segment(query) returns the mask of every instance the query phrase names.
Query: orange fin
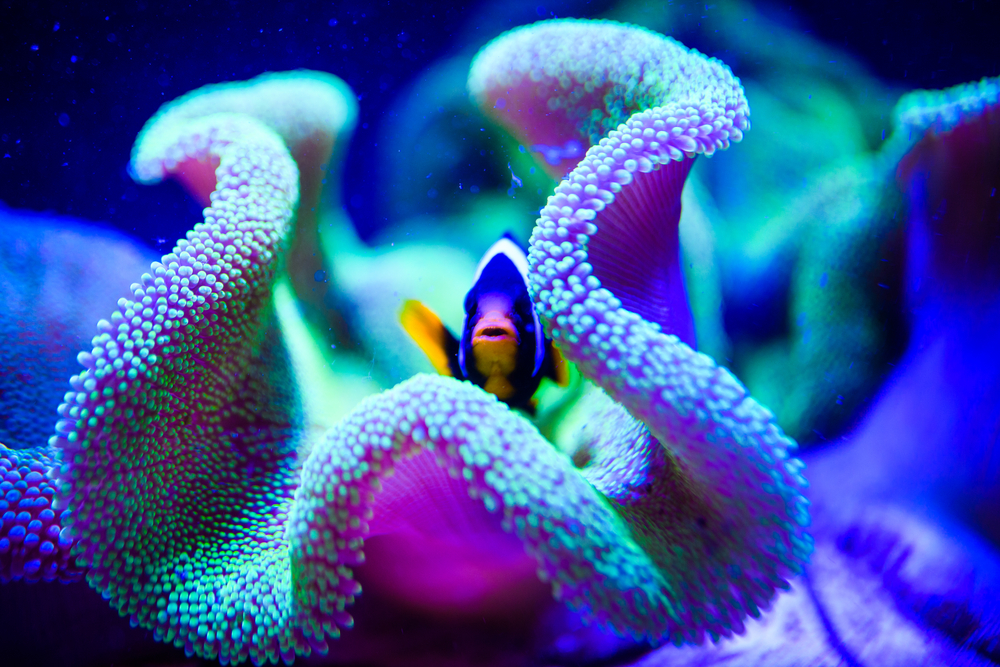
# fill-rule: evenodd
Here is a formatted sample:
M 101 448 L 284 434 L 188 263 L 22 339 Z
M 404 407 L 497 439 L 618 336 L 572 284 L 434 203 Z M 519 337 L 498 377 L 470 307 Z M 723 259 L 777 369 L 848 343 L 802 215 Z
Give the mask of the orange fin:
M 553 342 L 550 339 L 547 343 L 547 353 L 549 360 L 548 376 L 558 385 L 562 387 L 568 386 L 569 382 L 569 370 L 567 362 Z
M 403 328 L 426 355 L 434 367 L 441 375 L 454 376 L 449 360 L 449 356 L 457 352 L 458 342 L 436 314 L 419 301 L 413 300 L 406 300 L 400 312 L 400 322 Z

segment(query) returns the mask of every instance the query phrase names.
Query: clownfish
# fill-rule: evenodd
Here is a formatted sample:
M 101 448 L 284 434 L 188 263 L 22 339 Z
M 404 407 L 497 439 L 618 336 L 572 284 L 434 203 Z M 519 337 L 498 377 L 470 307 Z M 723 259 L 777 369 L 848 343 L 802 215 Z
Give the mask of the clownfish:
M 405 301 L 400 314 L 401 325 L 426 355 L 439 373 L 472 382 L 511 406 L 533 413 L 534 405 L 532 398 L 543 377 L 548 377 L 561 386 L 567 386 L 569 378 L 565 360 L 544 333 L 528 291 L 527 280 L 528 263 L 526 254 L 510 234 L 506 234 L 487 250 L 477 266 L 472 286 L 464 300 L 465 315 L 461 338 L 456 338 L 435 313 L 417 300 Z

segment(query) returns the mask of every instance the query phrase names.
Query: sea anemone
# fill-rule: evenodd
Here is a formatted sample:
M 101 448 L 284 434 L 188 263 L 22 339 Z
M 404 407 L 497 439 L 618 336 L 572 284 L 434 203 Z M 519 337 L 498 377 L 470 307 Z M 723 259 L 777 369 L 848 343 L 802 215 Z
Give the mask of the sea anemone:
M 52 484 L 51 471 L 54 464 L 47 447 L 14 450 L 0 444 L 0 514 L 0 583 L 23 579 L 27 581 L 72 581 L 80 578 L 82 571 L 69 560 L 73 540 L 68 529 L 63 527 L 70 511 L 55 506 L 56 490 Z
M 997 240 L 996 221 L 1000 215 L 996 189 L 1000 182 L 997 157 L 1000 152 L 1000 82 L 996 79 L 984 79 L 979 82 L 935 92 L 920 91 L 903 97 L 897 109 L 899 133 L 917 142 L 900 161 L 897 176 L 908 197 L 909 207 L 907 296 L 915 313 L 918 337 L 932 334 L 941 324 L 953 321 L 954 308 L 995 308 L 997 290 L 1000 286 L 1000 245 Z
M 638 111 L 660 106 L 669 107 L 674 121 L 653 131 L 671 132 L 670 137 L 656 138 L 666 153 L 679 160 L 683 153 L 711 152 L 741 138 L 749 113 L 739 83 L 721 63 L 689 50 L 673 40 L 640 27 L 604 21 L 560 20 L 541 22 L 505 33 L 482 50 L 473 61 L 469 78 L 470 91 L 482 109 L 545 158 L 546 167 L 555 178 L 563 177 L 583 156 L 589 146 L 597 143 Z
M 1000 404 L 996 381 L 1000 368 L 995 335 L 998 320 L 996 235 L 998 214 L 992 194 L 997 178 L 994 139 L 998 81 L 993 79 L 944 91 L 916 92 L 899 101 L 895 134 L 877 159 L 899 162 L 898 177 L 910 205 L 905 230 L 910 251 L 907 262 L 915 336 L 900 366 L 856 431 L 844 441 L 803 454 L 809 464 L 815 552 L 804 575 L 793 582 L 792 592 L 778 599 L 769 615 L 749 625 L 747 634 L 711 645 L 658 650 L 635 665 L 788 665 L 838 663 L 891 665 L 934 664 L 979 664 L 999 659 L 1000 579 L 997 552 L 998 471 L 994 449 Z M 949 200 L 970 198 L 952 207 Z
M 593 147 L 559 186 L 542 212 L 530 243 L 531 287 L 546 329 L 569 359 L 645 425 L 626 440 L 648 476 L 646 492 L 618 503 L 619 511 L 659 571 L 666 595 L 644 613 L 626 613 L 618 622 L 626 625 L 653 618 L 647 633 L 656 641 L 678 635 L 697 642 L 705 629 L 715 636 L 742 629 L 742 615 L 755 614 L 790 574 L 799 572 L 811 549 L 800 464 L 787 454 L 794 446 L 730 374 L 690 348 L 693 338 L 677 257 L 677 231 L 681 187 L 696 152 L 712 153 L 740 137 L 749 112 L 738 83 L 723 65 L 692 54 L 672 42 L 637 29 L 615 24 L 557 21 L 515 31 L 501 37 L 483 53 L 500 52 L 507 40 L 519 42 L 512 53 L 532 52 L 527 38 L 532 35 L 558 55 L 557 44 L 588 45 L 590 54 L 629 38 L 645 40 L 648 68 L 640 59 L 630 66 L 671 92 L 650 97 L 634 93 L 627 98 L 663 104 L 636 112 Z M 630 434 L 628 415 L 607 424 Z M 620 456 L 602 456 L 599 449 L 595 461 L 611 462 Z
M 549 201 L 533 234 L 530 280 L 536 305 L 554 339 L 610 396 L 577 469 L 573 459 L 552 447 L 527 420 L 475 386 L 422 374 L 362 403 L 315 444 L 303 405 L 312 389 L 292 360 L 280 311 L 278 277 L 301 221 L 295 137 L 331 137 L 330 126 L 304 93 L 304 117 L 261 110 L 259 89 L 288 82 L 278 76 L 253 85 L 217 88 L 170 105 L 143 130 L 131 166 L 142 181 L 178 175 L 208 204 L 200 223 L 139 280 L 79 359 L 85 370 L 71 378 L 51 445 L 63 459 L 59 477 L 76 543 L 73 552 L 88 581 L 131 623 L 192 654 L 228 662 L 277 660 L 328 650 L 327 639 L 354 625 L 349 610 L 361 590 L 353 570 L 389 584 L 389 597 L 429 610 L 472 610 L 537 601 L 537 576 L 582 619 L 639 642 L 697 643 L 738 632 L 805 563 L 811 548 L 801 463 L 789 456 L 794 445 L 730 374 L 696 351 L 676 254 L 680 190 L 694 155 L 727 147 L 746 128 L 748 111 L 739 85 L 725 67 L 651 33 L 608 23 L 555 22 L 518 32 L 564 41 L 563 30 L 641 39 L 651 63 L 642 92 L 610 86 L 608 118 L 625 108 L 633 116 L 594 145 Z M 428 546 L 447 549 L 437 558 L 386 563 L 380 544 L 413 556 Z M 669 275 L 652 278 L 657 295 L 646 303 L 640 278 L 665 256 Z M 329 154 L 329 143 L 306 141 L 314 154 Z M 46 477 L 29 466 L 23 480 Z

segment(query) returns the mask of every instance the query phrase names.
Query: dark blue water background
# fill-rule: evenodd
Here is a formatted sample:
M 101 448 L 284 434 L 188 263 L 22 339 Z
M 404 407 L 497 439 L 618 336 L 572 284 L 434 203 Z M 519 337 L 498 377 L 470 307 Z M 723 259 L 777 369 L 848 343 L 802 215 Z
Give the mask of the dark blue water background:
M 134 184 L 125 172 L 129 152 L 137 132 L 162 103 L 210 82 L 247 79 L 266 71 L 306 68 L 329 71 L 345 79 L 359 96 L 359 123 L 347 156 L 342 198 L 363 237 L 370 238 L 393 219 L 393 209 L 385 203 L 386 168 L 377 145 L 390 139 L 383 130 L 418 74 L 441 57 L 472 53 L 502 30 L 552 16 L 596 17 L 614 4 L 605 0 L 540 3 L 520 0 L 461 3 L 407 2 L 224 2 L 192 3 L 26 2 L 18 0 L 0 5 L 0 200 L 12 207 L 66 214 L 105 223 L 164 251 L 200 217 L 200 211 L 175 183 L 150 189 Z M 907 87 L 940 88 L 1000 72 L 1000 42 L 990 33 L 998 3 L 987 0 L 921 3 L 881 0 L 807 1 L 767 5 L 770 15 L 856 54 L 880 77 Z M 740 75 L 740 54 L 714 50 L 697 35 L 677 35 L 683 42 L 723 59 Z M 672 8 L 700 17 L 717 10 L 710 2 L 664 2 Z M 457 132 L 475 132 L 480 128 L 458 127 Z

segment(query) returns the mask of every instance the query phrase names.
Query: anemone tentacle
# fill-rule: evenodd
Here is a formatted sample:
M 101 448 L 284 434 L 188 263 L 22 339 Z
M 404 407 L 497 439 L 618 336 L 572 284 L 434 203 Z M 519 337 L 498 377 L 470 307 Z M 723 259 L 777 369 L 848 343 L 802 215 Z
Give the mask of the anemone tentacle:
M 551 175 L 561 177 L 581 159 L 586 148 L 595 144 L 638 111 L 663 106 L 670 112 L 664 116 L 675 119 L 664 128 L 670 135 L 656 140 L 670 147 L 674 157 L 728 147 L 728 140 L 740 141 L 749 124 L 749 110 L 739 82 L 721 62 L 704 57 L 673 40 L 641 27 L 609 21 L 562 19 L 541 22 L 510 31 L 494 40 L 475 57 L 469 75 L 469 90 L 484 111 L 545 157 Z M 583 149 L 574 155 L 566 153 L 573 140 Z
M 245 82 L 229 82 L 207 85 L 165 104 L 147 121 L 136 140 L 132 154 L 132 167 L 139 180 L 145 183 L 156 182 L 166 176 L 165 167 L 157 158 L 166 144 L 173 143 L 176 125 L 217 113 L 245 114 L 263 123 L 284 140 L 297 164 L 304 182 L 300 184 L 301 204 L 307 205 L 307 213 L 313 213 L 320 197 L 322 173 L 332 168 L 328 160 L 336 142 L 353 129 L 357 111 L 354 95 L 342 80 L 328 73 L 303 71 L 269 73 Z M 207 189 L 198 190 L 197 183 L 185 183 L 194 195 L 205 201 L 214 189 L 214 168 L 203 183 Z
M 57 484 L 51 476 L 56 463 L 47 447 L 11 449 L 0 443 L 0 584 L 14 580 L 70 582 L 81 578 L 84 571 L 69 559 L 74 540 L 65 525 L 71 511 L 57 506 L 56 495 Z
M 344 81 L 326 72 L 297 70 L 290 72 L 267 73 L 246 81 L 209 84 L 165 104 L 147 121 L 134 144 L 131 164 L 134 175 L 141 183 L 152 183 L 166 176 L 159 161 L 148 158 L 160 152 L 164 141 L 171 142 L 174 125 L 210 114 L 224 112 L 245 114 L 263 123 L 283 139 L 299 169 L 299 199 L 293 229 L 288 242 L 286 268 L 299 300 L 310 307 L 310 315 L 324 323 L 318 330 L 330 333 L 338 346 L 353 345 L 358 334 L 344 313 L 351 311 L 335 284 L 319 282 L 314 278 L 318 271 L 331 273 L 331 258 L 322 245 L 318 221 L 324 195 L 337 190 L 325 184 L 335 182 L 339 164 L 338 158 L 353 130 L 357 116 L 356 97 Z M 211 161 L 189 161 L 183 168 L 172 172 L 196 199 L 205 204 L 215 186 L 214 165 Z
M 917 91 L 904 96 L 896 106 L 896 133 L 913 144 L 898 162 L 896 176 L 908 202 L 907 245 L 907 301 L 915 316 L 915 336 L 936 335 L 941 327 L 968 320 L 964 312 L 993 310 L 1000 281 L 1000 245 L 997 241 L 996 226 L 984 223 L 997 220 L 999 207 L 995 195 L 1000 177 L 997 158 L 1000 148 L 1000 78 L 995 77 L 938 91 Z
M 896 176 L 908 205 L 905 233 L 907 302 L 912 329 L 907 354 L 910 375 L 922 378 L 902 386 L 921 386 L 930 382 L 917 374 L 924 363 L 936 373 L 935 391 L 949 397 L 939 408 L 941 424 L 948 422 L 941 414 L 955 414 L 946 439 L 925 436 L 920 448 L 929 461 L 935 456 L 950 457 L 951 490 L 938 496 L 959 498 L 965 507 L 976 507 L 974 520 L 989 534 L 1000 534 L 1000 523 L 994 510 L 1000 500 L 1000 467 L 992 453 L 1000 406 L 995 379 L 1000 360 L 994 340 L 1000 317 L 1000 200 L 996 195 L 1000 182 L 1000 76 L 943 90 L 914 92 L 900 99 L 896 113 L 899 133 L 915 143 L 898 163 Z M 949 454 L 956 441 L 964 444 L 962 457 Z M 936 406 L 924 391 L 919 398 Z M 936 479 L 935 486 L 947 483 Z
M 988 77 L 977 81 L 958 85 L 942 90 L 919 90 L 908 93 L 900 99 L 894 111 L 896 130 L 911 140 L 919 140 L 927 133 L 942 134 L 991 112 L 995 113 L 996 108 L 1000 105 L 1000 77 Z
M 679 272 L 676 241 L 680 193 L 693 156 L 726 148 L 748 128 L 748 108 L 739 83 L 726 68 L 661 37 L 621 25 L 560 21 L 512 32 L 496 51 L 531 53 L 500 74 L 490 90 L 501 90 L 519 76 L 539 98 L 550 93 L 545 78 L 565 75 L 570 80 L 609 81 L 603 62 L 626 60 L 609 47 L 629 38 L 651 43 L 640 52 L 647 60 L 628 63 L 620 90 L 626 96 L 617 103 L 605 96 L 606 109 L 636 111 L 597 143 L 555 189 L 539 219 L 531 239 L 529 280 L 539 315 L 561 350 L 650 431 L 636 430 L 632 442 L 650 475 L 647 495 L 617 506 L 635 539 L 656 562 L 679 609 L 693 610 L 654 638 L 699 641 L 706 631 L 716 637 L 741 630 L 743 614 L 756 615 L 790 576 L 800 572 L 811 550 L 801 462 L 789 456 L 796 446 L 732 375 L 692 349 L 693 335 Z M 585 43 L 598 54 L 582 58 L 579 68 L 562 54 L 580 48 Z M 647 436 L 664 446 L 649 448 Z
M 728 148 L 731 142 L 739 142 L 749 127 L 749 107 L 738 79 L 719 61 L 705 57 L 671 39 L 639 27 L 607 21 L 552 20 L 513 30 L 497 38 L 477 55 L 470 72 L 469 90 L 484 111 L 510 130 L 521 141 L 538 147 L 577 141 L 588 153 L 561 158 L 548 167 L 554 177 L 564 177 L 568 168 L 576 167 L 558 187 L 548 204 L 552 221 L 575 212 L 581 216 L 603 214 L 605 227 L 615 231 L 592 238 L 588 266 L 633 311 L 694 347 L 695 333 L 679 258 L 680 195 L 694 156 Z M 573 240 L 562 236 L 550 239 L 558 244 Z M 629 262 L 620 260 L 631 252 Z
M 61 481 L 73 514 L 71 525 L 77 539 L 78 562 L 89 567 L 88 581 L 133 623 L 153 630 L 156 637 L 199 655 L 229 661 L 274 659 L 309 652 L 312 647 L 288 621 L 292 616 L 284 522 L 298 478 L 297 449 L 301 430 L 297 393 L 274 318 L 272 289 L 298 196 L 297 169 L 281 139 L 257 121 L 236 114 L 217 114 L 174 124 L 157 151 L 144 157 L 167 173 L 193 161 L 215 162 L 217 185 L 200 223 L 132 287 L 134 298 L 119 300 L 119 311 L 99 322 L 93 350 L 78 355 L 85 371 L 73 377 L 52 442 L 63 454 Z M 152 164 L 138 163 L 137 170 L 153 169 Z
M 519 537 L 539 565 L 539 576 L 551 583 L 555 596 L 597 623 L 640 638 L 659 638 L 664 627 L 672 627 L 689 611 L 671 597 L 671 582 L 665 581 L 651 559 L 633 541 L 616 513 L 580 474 L 566 456 L 556 451 L 527 420 L 472 384 L 441 376 L 419 375 L 383 393 L 366 399 L 317 446 L 305 465 L 289 526 L 296 596 L 301 610 L 316 606 L 342 608 L 346 600 L 335 591 L 340 579 L 351 574 L 345 568 L 363 561 L 363 545 L 381 479 L 392 472 L 398 460 L 428 450 L 434 453 L 438 464 L 466 483 L 469 495 L 480 500 L 488 511 L 500 514 L 503 528 Z
M 739 381 L 707 357 L 625 307 L 615 294 L 604 287 L 588 261 L 588 241 L 601 233 L 599 211 L 606 205 L 568 199 L 592 175 L 601 184 L 601 174 L 592 166 L 610 156 L 607 143 L 595 147 L 550 199 L 532 237 L 529 276 L 539 315 L 564 354 L 642 422 L 669 452 L 671 485 L 693 493 L 690 506 L 678 508 L 654 532 L 661 567 L 673 580 L 690 582 L 683 590 L 689 607 L 705 609 L 710 615 L 699 624 L 713 633 L 728 634 L 744 612 L 754 615 L 788 576 L 799 573 L 811 550 L 811 541 L 804 529 L 808 522 L 801 463 L 788 455 L 796 445 L 781 432 L 770 413 L 748 396 Z M 627 185 L 633 175 L 622 168 L 615 183 Z M 706 522 L 702 534 L 692 533 L 686 524 Z

